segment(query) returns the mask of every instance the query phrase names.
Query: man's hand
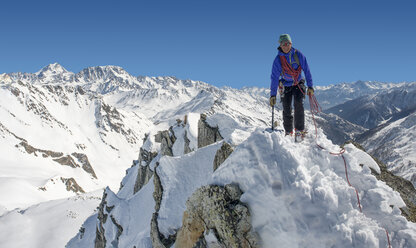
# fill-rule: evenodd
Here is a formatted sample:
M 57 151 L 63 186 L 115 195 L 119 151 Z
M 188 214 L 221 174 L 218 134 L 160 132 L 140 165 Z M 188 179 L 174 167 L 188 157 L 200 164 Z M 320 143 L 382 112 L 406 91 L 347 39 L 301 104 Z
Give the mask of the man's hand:
M 308 95 L 314 95 L 314 91 L 313 87 L 308 87 L 307 94 Z
M 276 96 L 271 96 L 270 99 L 270 106 L 274 106 L 276 103 Z

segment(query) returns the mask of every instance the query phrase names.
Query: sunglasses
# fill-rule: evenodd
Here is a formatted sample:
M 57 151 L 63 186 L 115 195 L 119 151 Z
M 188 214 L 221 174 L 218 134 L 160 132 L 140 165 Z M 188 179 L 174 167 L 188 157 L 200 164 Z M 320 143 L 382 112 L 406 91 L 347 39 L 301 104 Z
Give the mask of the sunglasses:
M 282 46 L 289 46 L 291 43 L 289 41 L 285 41 L 279 44 Z

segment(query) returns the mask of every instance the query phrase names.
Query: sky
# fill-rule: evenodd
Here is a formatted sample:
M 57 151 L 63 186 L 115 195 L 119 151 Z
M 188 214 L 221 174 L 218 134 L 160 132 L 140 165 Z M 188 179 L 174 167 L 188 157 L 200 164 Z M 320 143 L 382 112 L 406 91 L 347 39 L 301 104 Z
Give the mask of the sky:
M 0 16 L 0 73 L 21 72 L 35 73 L 48 64 L 57 62 L 68 70 L 76 73 L 87 67 L 105 65 L 118 65 L 134 76 L 174 76 L 178 78 L 202 81 L 218 86 L 228 86 L 236 88 L 247 86 L 269 87 L 272 64 L 277 52 L 279 34 L 288 33 L 292 36 L 293 46 L 306 56 L 315 85 L 325 85 L 358 80 L 388 82 L 416 82 L 416 20 L 415 15 L 416 1 L 410 0 L 387 1 L 383 0 L 315 1 L 306 0 L 286 1 L 182 0 L 175 1 L 149 0 L 119 0 L 25 1 L 15 0 L 2 3 L 2 12 Z

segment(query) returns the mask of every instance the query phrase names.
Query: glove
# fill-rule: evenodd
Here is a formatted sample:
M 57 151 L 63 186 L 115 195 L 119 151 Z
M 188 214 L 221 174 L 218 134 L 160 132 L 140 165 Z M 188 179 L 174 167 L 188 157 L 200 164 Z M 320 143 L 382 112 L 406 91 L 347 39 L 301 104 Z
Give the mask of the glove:
M 274 106 L 276 103 L 276 96 L 271 96 L 270 99 L 270 106 Z
M 307 94 L 308 95 L 314 95 L 314 91 L 313 87 L 308 87 Z

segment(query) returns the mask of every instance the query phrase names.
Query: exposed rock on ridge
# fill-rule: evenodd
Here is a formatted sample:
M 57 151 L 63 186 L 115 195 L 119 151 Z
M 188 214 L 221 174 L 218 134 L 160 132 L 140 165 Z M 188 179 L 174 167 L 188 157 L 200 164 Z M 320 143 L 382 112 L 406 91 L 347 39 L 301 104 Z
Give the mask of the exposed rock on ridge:
M 200 119 L 198 123 L 198 148 L 204 147 L 208 145 L 212 144 L 223 139 L 223 138 L 220 133 L 218 127 L 212 127 L 206 122 L 207 117 L 205 114 L 201 114 Z
M 233 149 L 230 144 L 229 144 L 226 142 L 224 142 L 221 147 L 217 152 L 214 159 L 213 167 L 213 171 L 214 171 L 230 156 L 233 151 Z
M 195 247 L 196 243 L 205 243 L 200 239 L 204 239 L 204 233 L 212 229 L 219 243 L 225 247 L 260 247 L 258 235 L 251 230 L 250 215 L 248 208 L 239 201 L 242 192 L 237 185 L 230 184 L 223 187 L 215 185 L 204 186 L 197 190 L 188 200 L 186 204 L 187 208 L 183 216 L 183 225 L 177 236 L 175 247 L 182 248 L 190 248 Z

